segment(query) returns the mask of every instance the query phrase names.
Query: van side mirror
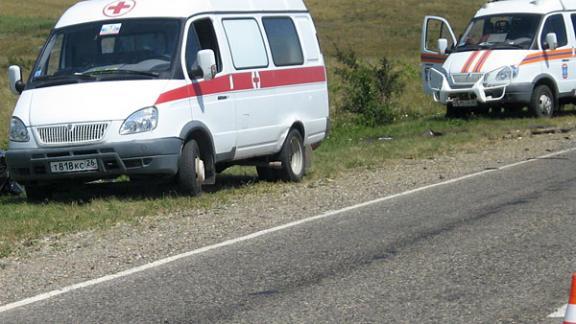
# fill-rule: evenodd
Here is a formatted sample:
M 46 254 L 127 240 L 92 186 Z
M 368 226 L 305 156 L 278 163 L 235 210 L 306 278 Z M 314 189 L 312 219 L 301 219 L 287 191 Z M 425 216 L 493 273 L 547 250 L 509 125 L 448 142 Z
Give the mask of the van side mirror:
M 206 80 L 213 80 L 217 73 L 217 68 L 215 56 L 213 50 L 208 49 L 206 50 L 202 50 L 198 52 L 197 56 L 197 60 L 198 66 L 202 72 L 203 78 Z
M 8 70 L 8 75 L 9 85 L 11 90 L 15 95 L 19 95 L 23 92 L 25 88 L 25 84 L 22 80 L 22 72 L 20 67 L 18 66 L 10 66 Z
M 558 42 L 556 33 L 548 33 L 546 36 L 547 49 L 554 50 L 558 47 Z
M 440 38 L 442 39 L 438 39 L 438 48 L 440 52 L 440 54 L 444 55 L 446 52 L 448 48 L 448 40 L 444 38 Z

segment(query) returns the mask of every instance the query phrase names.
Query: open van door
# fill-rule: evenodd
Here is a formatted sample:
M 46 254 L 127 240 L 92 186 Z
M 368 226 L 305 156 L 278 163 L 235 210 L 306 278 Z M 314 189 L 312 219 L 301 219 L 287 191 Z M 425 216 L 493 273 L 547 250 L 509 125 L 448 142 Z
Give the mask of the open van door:
M 440 17 L 430 16 L 426 16 L 424 19 L 421 42 L 421 74 L 425 91 L 428 95 L 432 93 L 428 83 L 430 76 L 430 68 L 440 69 L 448 56 L 447 51 L 450 51 L 455 46 L 457 41 L 454 33 L 450 25 L 446 19 Z

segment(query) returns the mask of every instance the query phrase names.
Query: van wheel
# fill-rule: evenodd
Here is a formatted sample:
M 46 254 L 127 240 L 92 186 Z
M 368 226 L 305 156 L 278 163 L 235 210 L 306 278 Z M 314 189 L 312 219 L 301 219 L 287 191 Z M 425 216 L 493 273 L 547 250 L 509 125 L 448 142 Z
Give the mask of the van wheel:
M 202 184 L 204 181 L 204 174 L 205 170 L 203 161 L 200 158 L 199 148 L 197 142 L 194 140 L 190 140 L 184 145 L 179 163 L 179 170 L 177 178 L 179 189 L 184 193 L 193 196 L 197 196 L 201 194 L 202 190 Z
M 306 152 L 303 144 L 303 138 L 299 131 L 293 128 L 288 134 L 279 156 L 282 163 L 282 169 L 280 171 L 281 178 L 286 181 L 298 182 L 302 180 L 305 172 L 305 164 L 306 158 L 305 156 Z
M 25 187 L 26 197 L 29 202 L 39 203 L 48 201 L 52 196 L 53 189 L 46 186 L 30 185 L 26 185 Z
M 532 115 L 536 117 L 552 117 L 552 116 L 556 110 L 556 101 L 553 93 L 547 85 L 539 85 L 533 91 L 529 107 L 529 110 Z

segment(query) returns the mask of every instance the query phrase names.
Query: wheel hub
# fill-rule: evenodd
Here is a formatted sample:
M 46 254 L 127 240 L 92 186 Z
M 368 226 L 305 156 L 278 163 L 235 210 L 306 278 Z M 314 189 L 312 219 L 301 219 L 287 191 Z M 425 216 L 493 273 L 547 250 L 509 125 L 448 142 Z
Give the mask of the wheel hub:
M 197 158 L 196 157 L 195 162 L 196 179 L 198 183 L 204 183 L 205 181 L 205 165 L 203 161 L 199 158 Z
M 546 114 L 547 115 L 551 115 L 553 106 L 552 99 L 548 96 L 544 94 L 540 96 L 539 101 L 539 105 L 540 111 Z
M 291 147 L 291 152 L 292 152 L 290 165 L 292 170 L 295 174 L 297 174 L 301 173 L 304 164 L 304 160 L 303 151 L 299 141 L 298 138 L 294 137 L 295 138 L 292 138 L 290 143 Z

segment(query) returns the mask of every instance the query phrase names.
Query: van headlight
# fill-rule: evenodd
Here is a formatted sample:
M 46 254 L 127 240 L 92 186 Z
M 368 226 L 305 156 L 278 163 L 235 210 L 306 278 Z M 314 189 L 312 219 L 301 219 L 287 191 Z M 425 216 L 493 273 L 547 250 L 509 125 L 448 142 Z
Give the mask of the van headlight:
M 29 142 L 30 138 L 28 130 L 24 123 L 18 118 L 16 117 L 12 117 L 11 122 L 9 137 L 10 141 L 17 142 Z
M 514 66 L 506 66 L 487 73 L 484 77 L 483 85 L 488 88 L 508 85 L 518 74 L 518 67 Z
M 157 127 L 158 121 L 158 111 L 156 107 L 149 107 L 137 111 L 131 115 L 125 120 L 120 129 L 120 135 L 126 135 L 146 132 L 153 131 Z

